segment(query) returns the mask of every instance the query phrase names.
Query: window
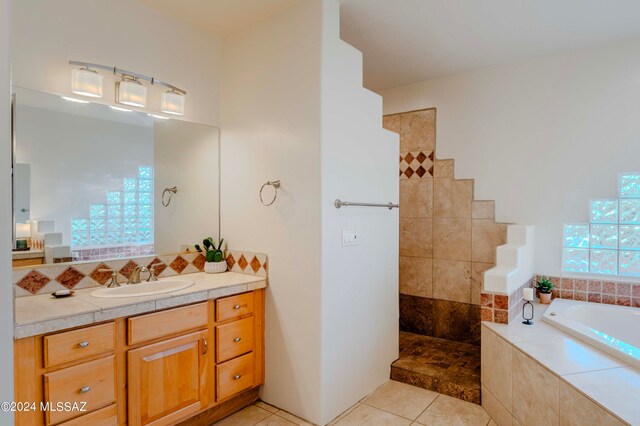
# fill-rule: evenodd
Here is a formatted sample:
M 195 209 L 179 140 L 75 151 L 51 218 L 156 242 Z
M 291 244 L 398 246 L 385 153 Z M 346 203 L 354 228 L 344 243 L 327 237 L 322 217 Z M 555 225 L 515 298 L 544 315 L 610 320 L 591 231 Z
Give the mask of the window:
M 122 191 L 107 191 L 105 204 L 92 204 L 89 208 L 89 219 L 83 218 L 74 218 L 71 223 L 72 247 L 91 246 L 106 246 L 142 244 L 152 244 L 154 239 L 153 226 L 153 167 L 141 166 L 138 171 L 138 178 L 123 178 Z
M 574 272 L 632 276 L 640 276 L 640 173 L 619 175 L 618 190 L 619 199 L 609 199 L 591 200 L 590 223 L 586 224 L 565 224 L 563 231 L 563 271 Z

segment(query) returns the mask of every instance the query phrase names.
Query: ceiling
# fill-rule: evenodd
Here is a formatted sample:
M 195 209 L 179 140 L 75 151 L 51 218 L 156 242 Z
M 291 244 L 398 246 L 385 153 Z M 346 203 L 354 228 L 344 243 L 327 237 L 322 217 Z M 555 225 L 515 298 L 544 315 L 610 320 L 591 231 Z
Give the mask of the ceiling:
M 341 37 L 364 53 L 365 86 L 374 90 L 402 85 L 477 68 L 539 56 L 555 54 L 631 38 L 640 38 L 640 1 L 635 0 L 375 0 L 341 0 Z
M 366 87 L 375 90 L 431 79 L 458 72 L 535 57 L 571 51 L 631 38 L 640 38 L 640 1 L 636 0 L 339 0 L 341 4 L 341 37 L 364 53 L 364 79 Z M 242 29 L 301 0 L 138 0 L 188 25 L 211 34 L 222 35 Z
M 141 2 L 156 9 L 161 12 L 201 31 L 216 35 L 222 35 L 242 29 L 301 0 L 138 0 Z

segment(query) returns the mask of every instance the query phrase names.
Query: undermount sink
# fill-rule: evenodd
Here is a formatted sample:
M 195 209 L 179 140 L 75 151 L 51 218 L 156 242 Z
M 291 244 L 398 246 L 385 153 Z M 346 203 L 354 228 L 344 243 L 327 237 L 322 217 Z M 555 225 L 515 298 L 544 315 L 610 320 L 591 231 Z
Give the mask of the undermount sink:
M 101 288 L 92 292 L 91 296 L 99 298 L 120 298 L 152 295 L 157 294 L 168 293 L 184 289 L 193 285 L 194 281 L 174 280 L 160 280 L 162 281 L 147 282 L 136 284 L 122 285 L 121 287 L 109 288 Z

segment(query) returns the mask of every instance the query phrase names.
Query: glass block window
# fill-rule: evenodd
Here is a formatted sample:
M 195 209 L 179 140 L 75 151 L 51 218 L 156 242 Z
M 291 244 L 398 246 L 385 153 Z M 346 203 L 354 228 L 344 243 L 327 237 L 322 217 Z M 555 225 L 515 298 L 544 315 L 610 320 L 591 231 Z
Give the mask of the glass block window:
M 591 200 L 590 205 L 590 224 L 565 224 L 563 231 L 563 271 L 615 275 L 636 276 L 640 277 L 640 173 L 619 174 L 618 185 L 618 199 L 611 199 Z
M 72 218 L 72 246 L 111 246 L 127 244 L 153 244 L 153 167 L 141 165 L 138 169 L 136 178 L 128 177 L 124 178 L 122 184 L 122 190 L 106 191 L 104 204 L 91 204 L 88 210 L 89 218 Z

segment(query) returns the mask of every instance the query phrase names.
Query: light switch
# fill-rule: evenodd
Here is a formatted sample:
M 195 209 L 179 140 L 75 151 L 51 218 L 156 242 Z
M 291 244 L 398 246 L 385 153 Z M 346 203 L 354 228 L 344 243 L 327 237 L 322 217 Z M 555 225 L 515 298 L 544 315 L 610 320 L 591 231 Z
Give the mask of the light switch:
M 342 245 L 343 247 L 350 246 L 354 246 L 358 245 L 358 238 L 356 230 L 352 229 L 343 229 L 342 232 Z

